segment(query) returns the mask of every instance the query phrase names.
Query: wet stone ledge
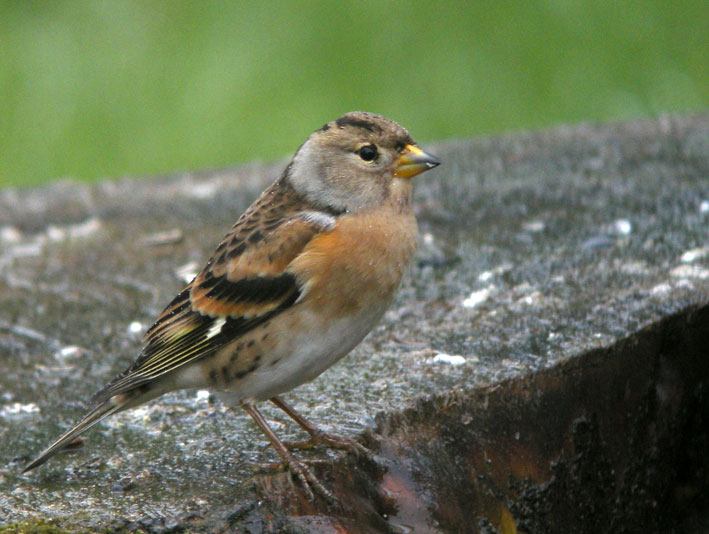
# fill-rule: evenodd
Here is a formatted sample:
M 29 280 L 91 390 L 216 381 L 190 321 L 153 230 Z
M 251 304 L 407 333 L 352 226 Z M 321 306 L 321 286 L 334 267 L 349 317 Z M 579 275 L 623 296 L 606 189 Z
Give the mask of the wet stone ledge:
M 353 353 L 318 379 L 285 397 L 330 432 L 360 437 L 376 454 L 373 462 L 318 449 L 303 453 L 342 504 L 307 503 L 287 475 L 259 472 L 257 464 L 276 459 L 246 415 L 217 403 L 207 392 L 179 392 L 109 420 L 87 433 L 84 448 L 61 456 L 26 477 L 18 474 L 22 464 L 82 413 L 86 399 L 137 355 L 143 331 L 259 191 L 280 172 L 281 165 L 252 165 L 224 171 L 141 180 L 110 180 L 91 186 L 65 181 L 37 190 L 0 190 L 0 529 L 24 521 L 20 531 L 44 525 L 48 531 L 135 532 L 466 532 L 495 533 L 699 532 L 709 530 L 709 389 L 709 120 L 704 114 L 596 126 L 586 125 L 428 146 L 445 164 L 417 179 L 416 203 L 422 245 L 394 304 L 383 321 Z M 279 412 L 264 409 L 283 440 L 303 437 Z

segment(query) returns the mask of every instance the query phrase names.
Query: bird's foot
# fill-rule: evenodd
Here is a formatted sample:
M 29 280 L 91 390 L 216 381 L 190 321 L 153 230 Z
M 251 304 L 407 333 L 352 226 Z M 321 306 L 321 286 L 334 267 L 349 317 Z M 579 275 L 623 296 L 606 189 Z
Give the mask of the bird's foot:
M 287 464 L 281 461 L 276 461 L 272 462 L 261 462 L 253 464 L 257 470 L 263 471 L 267 473 L 285 472 L 288 468 Z M 299 460 L 299 462 L 307 466 L 312 467 L 325 464 L 330 464 L 332 460 L 326 459 L 312 459 L 307 459 Z
M 294 478 L 298 479 L 302 486 L 306 496 L 310 501 L 314 501 L 314 492 L 322 497 L 332 505 L 338 502 L 334 495 L 325 488 L 315 476 L 306 464 L 296 459 L 288 449 L 278 438 L 268 424 L 266 420 L 256 407 L 253 402 L 242 401 L 241 405 L 254 420 L 264 433 L 268 439 L 271 445 L 280 457 L 284 466 L 285 466 Z
M 282 462 L 278 462 L 268 465 L 268 467 L 289 472 L 293 478 L 297 479 L 302 487 L 306 497 L 310 501 L 314 501 L 316 493 L 330 504 L 336 504 L 339 500 L 328 490 L 324 486 L 314 474 L 307 464 L 324 463 L 324 461 L 304 462 L 299 460 L 292 456 L 290 456 Z
M 318 446 L 323 446 L 331 448 L 346 450 L 352 453 L 356 456 L 362 456 L 371 460 L 374 454 L 362 444 L 354 440 L 332 435 L 318 430 L 312 434 L 308 440 L 285 442 L 283 443 L 288 449 L 295 450 L 308 450 Z

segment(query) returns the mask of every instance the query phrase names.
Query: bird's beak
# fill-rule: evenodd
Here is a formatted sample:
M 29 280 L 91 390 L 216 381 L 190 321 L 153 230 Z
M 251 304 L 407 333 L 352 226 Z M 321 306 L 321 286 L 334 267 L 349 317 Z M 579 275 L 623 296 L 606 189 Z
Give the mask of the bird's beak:
M 410 178 L 435 167 L 441 164 L 441 161 L 435 157 L 425 152 L 417 146 L 409 144 L 404 149 L 394 163 L 394 177 L 401 178 Z

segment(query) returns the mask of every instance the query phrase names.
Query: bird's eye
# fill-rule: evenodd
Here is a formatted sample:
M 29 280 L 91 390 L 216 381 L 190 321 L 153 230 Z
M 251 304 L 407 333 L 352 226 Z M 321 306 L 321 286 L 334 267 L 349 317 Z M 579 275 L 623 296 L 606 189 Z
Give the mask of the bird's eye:
M 373 145 L 366 145 L 361 147 L 357 152 L 361 159 L 368 162 L 372 161 L 376 159 L 378 155 L 377 148 Z

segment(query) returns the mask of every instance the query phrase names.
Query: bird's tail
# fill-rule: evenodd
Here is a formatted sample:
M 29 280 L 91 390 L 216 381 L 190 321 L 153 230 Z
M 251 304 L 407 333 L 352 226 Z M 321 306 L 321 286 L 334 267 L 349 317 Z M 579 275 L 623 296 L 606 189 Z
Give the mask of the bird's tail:
M 35 459 L 24 467 L 22 473 L 25 473 L 39 466 L 66 447 L 69 443 L 82 433 L 106 417 L 113 414 L 121 411 L 129 407 L 131 399 L 124 395 L 117 395 L 99 404 L 94 408 L 81 419 L 77 424 L 72 427 L 47 448 Z

